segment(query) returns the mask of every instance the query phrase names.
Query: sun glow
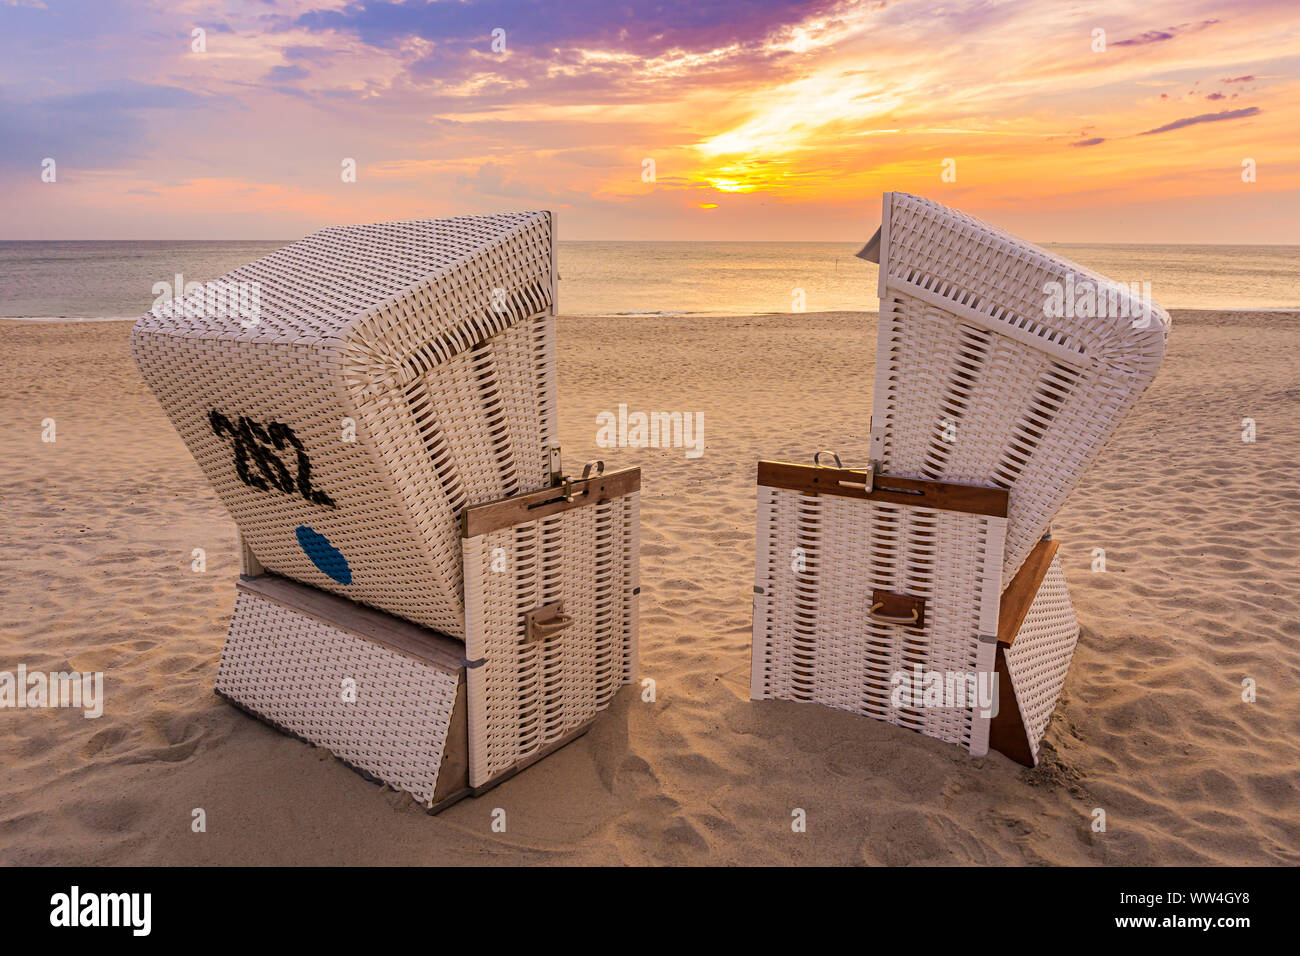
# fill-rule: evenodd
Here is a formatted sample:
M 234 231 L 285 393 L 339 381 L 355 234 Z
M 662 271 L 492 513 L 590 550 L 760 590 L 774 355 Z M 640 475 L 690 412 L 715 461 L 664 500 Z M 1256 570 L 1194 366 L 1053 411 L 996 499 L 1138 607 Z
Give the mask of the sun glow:
M 735 193 L 752 191 L 759 188 L 759 184 L 751 182 L 747 183 L 732 179 L 716 178 L 710 178 L 705 180 L 714 188 L 720 191 Z
M 230 32 L 210 33 L 204 56 L 173 40 L 168 16 L 145 3 L 96 46 L 86 71 L 75 57 L 51 74 L 46 48 L 0 37 L 1 126 L 16 128 L 41 155 L 60 155 L 59 172 L 123 188 L 86 195 L 31 186 L 25 166 L 0 163 L 0 191 L 10 205 L 0 235 L 39 220 L 53 234 L 118 229 L 122 212 L 143 231 L 180 222 L 200 233 L 288 235 L 332 222 L 464 211 L 543 207 L 564 209 L 566 229 L 595 237 L 619 233 L 671 238 L 697 230 L 706 209 L 715 234 L 757 239 L 756 233 L 819 237 L 893 188 L 931 195 L 980 214 L 1012 210 L 1028 232 L 1077 237 L 1107 230 L 1123 209 L 1141 202 L 1148 235 L 1183 238 L 1188 223 L 1212 222 L 1197 235 L 1283 241 L 1300 221 L 1300 137 L 1296 137 L 1300 20 L 1293 2 L 1236 0 L 1206 0 L 1196 19 L 1171 0 L 1097 0 L 1086 9 L 1058 3 L 827 0 L 805 5 L 755 5 L 741 17 L 683 25 L 669 12 L 598 4 L 552 24 L 546 38 L 519 26 L 496 53 L 456 4 L 435 4 L 407 23 L 389 7 L 329 0 L 288 0 L 305 15 L 269 30 L 259 18 L 231 14 Z M 168 144 L 217 137 L 232 144 L 219 160 L 178 152 Z M 361 177 L 340 189 L 339 162 L 354 157 Z M 1093 30 L 1105 22 L 1106 50 L 1095 49 Z M 102 213 L 91 225 L 76 211 L 91 204 Z M 1246 160 L 1260 169 L 1258 180 L 1242 180 Z M 104 112 L 104 122 L 81 128 L 91 111 Z

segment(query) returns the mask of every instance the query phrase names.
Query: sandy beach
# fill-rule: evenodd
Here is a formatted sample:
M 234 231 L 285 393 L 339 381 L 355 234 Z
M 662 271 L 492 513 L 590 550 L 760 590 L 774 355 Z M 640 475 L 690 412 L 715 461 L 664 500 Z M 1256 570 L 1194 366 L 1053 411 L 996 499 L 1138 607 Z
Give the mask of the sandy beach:
M 407 796 L 372 785 L 322 751 L 277 733 L 219 700 L 212 691 L 238 574 L 235 527 L 136 371 L 128 353 L 129 323 L 0 323 L 0 669 L 104 671 L 105 711 L 97 720 L 71 709 L 0 710 L 0 861 L 9 864 L 1300 864 L 1300 426 L 1300 313 L 1177 312 L 1163 370 L 1054 523 L 1083 634 L 1038 767 L 1029 771 L 994 753 L 979 760 L 936 740 L 818 705 L 748 701 L 756 459 L 806 460 L 823 447 L 858 465 L 867 459 L 875 314 L 818 313 L 715 318 L 560 318 L 557 324 L 561 437 L 568 465 L 590 458 L 643 467 L 641 673 L 657 682 L 655 703 L 627 687 L 589 734 L 487 794 L 430 818 Z M 703 413 L 705 452 L 695 459 L 678 449 L 598 449 L 597 415 L 619 408 Z M 793 809 L 807 811 L 807 833 L 791 832 Z M 206 811 L 207 833 L 191 832 L 193 809 Z M 507 832 L 492 832 L 493 809 L 507 810 Z M 1256 421 L 1256 442 L 1242 442 L 1243 418 Z M 206 572 L 191 571 L 193 549 L 206 551 Z M 54 419 L 57 441 L 42 442 L 43 420 Z M 1094 809 L 1106 811 L 1106 832 L 1092 831 Z M 1257 700 L 1243 702 L 1243 679 L 1255 681 Z M 1095 548 L 1105 549 L 1106 572 L 1093 571 Z

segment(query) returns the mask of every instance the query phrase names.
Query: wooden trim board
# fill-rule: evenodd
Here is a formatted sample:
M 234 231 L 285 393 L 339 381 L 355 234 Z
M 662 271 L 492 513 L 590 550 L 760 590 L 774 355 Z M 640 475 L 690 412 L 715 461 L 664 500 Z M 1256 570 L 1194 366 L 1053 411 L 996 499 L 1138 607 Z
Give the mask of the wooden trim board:
M 990 720 L 989 747 L 1028 768 L 1036 765 L 1005 656 L 1005 651 L 1011 647 L 1023 623 L 1059 548 L 1059 541 L 1043 540 L 1037 544 L 1004 592 L 1000 602 L 995 671 L 997 678 L 999 704 L 998 714 Z
M 998 691 L 998 714 L 990 720 L 989 735 L 989 748 L 1001 753 L 1018 763 L 1031 768 L 1035 765 L 1032 752 L 1005 657 L 1006 647 L 1000 643 L 997 645 L 995 669 Z
M 559 485 L 466 508 L 462 515 L 462 537 L 469 538 L 536 520 L 577 508 L 600 503 L 639 491 L 641 484 L 640 467 L 632 467 L 585 479 L 574 479 L 567 488 L 572 500 L 566 500 L 564 486 Z
M 795 491 L 807 494 L 825 494 L 926 508 L 984 515 L 1003 518 L 1007 517 L 1009 493 L 1004 489 L 900 477 L 875 473 L 872 490 L 867 491 L 865 485 L 868 473 L 859 470 L 761 460 L 758 464 L 757 485 Z
M 1042 540 L 1033 549 L 1002 595 L 999 607 L 998 641 L 1001 646 L 1010 647 L 1019 631 L 1059 548 L 1059 541 Z
M 468 731 L 465 676 L 462 670 L 458 683 L 456 696 L 447 732 L 442 760 L 428 813 L 435 814 L 473 793 L 469 786 Z

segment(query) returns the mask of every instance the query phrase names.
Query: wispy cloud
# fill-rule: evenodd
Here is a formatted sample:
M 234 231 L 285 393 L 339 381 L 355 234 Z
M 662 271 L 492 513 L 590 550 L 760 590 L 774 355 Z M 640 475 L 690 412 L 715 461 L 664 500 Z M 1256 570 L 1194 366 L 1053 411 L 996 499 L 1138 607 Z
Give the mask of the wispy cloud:
M 1261 111 L 1257 106 L 1234 110 L 1228 110 L 1178 119 L 1172 122 L 1156 128 L 1145 131 L 1138 135 L 1149 135 L 1172 131 L 1203 123 L 1214 122 L 1243 118 L 1258 115 Z
M 1113 46 L 1122 47 L 1141 46 L 1168 41 L 1182 34 L 1202 30 L 1219 23 L 1219 19 L 1209 19 L 1193 24 L 1186 23 L 1178 26 L 1172 26 L 1162 30 L 1155 30 L 1147 31 L 1135 37 L 1114 42 Z
M 308 70 L 296 65 L 279 65 L 272 68 L 267 74 L 266 79 L 274 83 L 282 83 L 305 78 L 310 75 Z
M 289 45 L 282 50 L 284 58 L 291 61 L 307 61 L 320 64 L 327 64 L 333 57 L 333 52 L 326 47 L 314 45 Z

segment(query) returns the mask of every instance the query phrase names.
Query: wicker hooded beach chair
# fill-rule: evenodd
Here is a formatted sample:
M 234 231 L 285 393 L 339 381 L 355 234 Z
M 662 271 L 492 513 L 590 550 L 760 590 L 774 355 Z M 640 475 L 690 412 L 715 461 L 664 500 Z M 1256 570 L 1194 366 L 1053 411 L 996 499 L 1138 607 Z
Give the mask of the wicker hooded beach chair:
M 599 465 L 576 479 L 563 476 L 556 436 L 554 223 L 550 212 L 532 212 L 325 229 L 156 308 L 133 328 L 132 349 L 138 367 L 240 529 L 243 573 L 217 684 L 217 692 L 275 726 L 328 748 L 349 764 L 439 809 L 470 790 L 483 790 L 582 732 L 636 670 L 638 469 L 605 474 Z
M 1032 766 L 1072 658 L 1079 629 L 1049 526 L 1053 516 L 1159 369 L 1169 326 L 1168 315 L 1145 296 L 969 217 L 924 199 L 896 193 L 885 195 L 881 230 L 863 253 L 880 264 L 880 311 L 871 440 L 872 463 L 861 469 L 760 462 L 751 697 L 814 701 L 891 722 L 962 746 L 978 757 L 991 747 Z
M 1049 527 L 1054 515 L 1154 377 L 1162 361 L 1170 325 L 1169 315 L 1133 285 L 1116 282 L 987 224 L 932 201 L 902 193 L 885 193 L 878 247 L 880 306 L 870 455 L 886 473 L 1009 489 L 1010 503 L 1002 580 L 1005 588 Z

